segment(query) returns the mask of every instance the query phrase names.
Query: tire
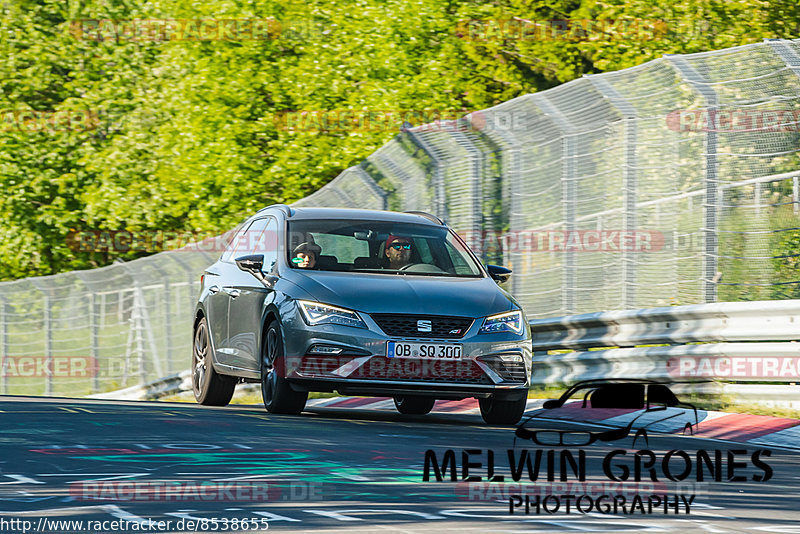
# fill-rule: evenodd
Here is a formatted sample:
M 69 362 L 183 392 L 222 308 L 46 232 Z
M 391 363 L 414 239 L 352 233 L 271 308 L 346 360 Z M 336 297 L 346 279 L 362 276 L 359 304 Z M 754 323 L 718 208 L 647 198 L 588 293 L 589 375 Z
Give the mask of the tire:
M 261 369 L 261 382 L 262 398 L 267 411 L 276 414 L 289 414 L 296 415 L 301 413 L 305 406 L 308 396 L 308 392 L 298 392 L 293 390 L 287 380 L 281 376 L 280 370 L 284 365 L 284 359 L 282 338 L 278 322 L 274 320 L 267 328 L 262 344 Z
M 395 406 L 399 413 L 409 415 L 423 415 L 429 413 L 432 409 L 436 399 L 431 397 L 411 396 L 394 396 L 394 402 Z
M 487 424 L 510 425 L 514 425 L 518 423 L 524 413 L 527 401 L 527 395 L 517 400 L 498 400 L 493 397 L 483 399 L 479 399 L 480 412 L 483 419 Z
M 233 377 L 218 374 L 213 367 L 207 321 L 203 316 L 195 327 L 193 349 L 192 380 L 193 391 L 197 402 L 202 405 L 213 406 L 226 406 L 230 401 L 234 393 L 237 379 Z

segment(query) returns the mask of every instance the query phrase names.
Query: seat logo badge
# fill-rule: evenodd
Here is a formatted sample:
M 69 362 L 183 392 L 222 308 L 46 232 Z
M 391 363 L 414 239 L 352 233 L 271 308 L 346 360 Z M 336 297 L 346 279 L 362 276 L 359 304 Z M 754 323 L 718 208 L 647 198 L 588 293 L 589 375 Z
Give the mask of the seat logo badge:
M 429 320 L 418 320 L 417 323 L 417 330 L 420 332 L 432 332 L 432 322 Z

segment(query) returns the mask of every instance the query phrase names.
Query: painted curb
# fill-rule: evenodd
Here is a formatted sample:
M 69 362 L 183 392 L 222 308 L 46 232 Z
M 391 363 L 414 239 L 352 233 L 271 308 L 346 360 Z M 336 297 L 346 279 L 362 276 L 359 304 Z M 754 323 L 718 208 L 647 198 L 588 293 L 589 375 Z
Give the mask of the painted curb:
M 769 446 L 800 450 L 800 420 L 767 416 L 698 410 L 698 424 L 693 435 L 697 437 L 749 444 L 760 447 Z M 615 427 L 625 426 L 632 419 L 642 414 L 641 410 L 582 408 L 580 402 L 571 402 L 558 409 L 545 410 L 541 408 L 546 399 L 528 399 L 525 417 L 536 415 L 541 419 L 577 421 Z M 392 399 L 387 397 L 336 397 L 323 399 L 312 399 L 307 402 L 306 408 L 365 409 L 387 411 L 395 411 Z M 639 419 L 647 428 L 660 433 L 682 434 L 684 430 L 684 423 L 695 416 L 691 411 L 677 408 L 670 408 L 663 412 L 653 412 Z M 471 398 L 458 401 L 438 400 L 432 411 L 437 412 L 479 415 L 480 411 L 476 400 Z M 666 421 L 659 421 L 671 415 Z

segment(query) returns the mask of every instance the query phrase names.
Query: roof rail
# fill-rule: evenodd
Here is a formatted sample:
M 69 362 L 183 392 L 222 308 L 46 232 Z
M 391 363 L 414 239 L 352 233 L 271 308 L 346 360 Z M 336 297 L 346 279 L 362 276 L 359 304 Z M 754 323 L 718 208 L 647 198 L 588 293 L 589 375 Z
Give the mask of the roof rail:
M 276 208 L 280 209 L 285 213 L 288 218 L 294 215 L 294 209 L 286 204 L 273 204 L 262 208 L 257 212 L 259 213 L 268 209 L 272 208 Z
M 406 211 L 403 213 L 418 215 L 423 217 L 431 221 L 441 225 L 445 225 L 445 222 L 437 216 L 421 211 Z

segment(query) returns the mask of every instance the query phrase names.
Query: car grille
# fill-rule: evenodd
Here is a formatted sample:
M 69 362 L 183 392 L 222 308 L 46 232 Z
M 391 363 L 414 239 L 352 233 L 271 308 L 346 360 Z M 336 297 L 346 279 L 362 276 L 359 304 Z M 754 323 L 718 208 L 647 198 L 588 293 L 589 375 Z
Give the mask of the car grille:
M 392 380 L 411 382 L 446 382 L 476 384 L 492 384 L 491 380 L 483 373 L 482 369 L 471 360 L 450 361 L 446 360 L 433 360 L 402 358 L 387 358 L 376 355 L 347 377 L 357 379 Z
M 484 356 L 479 359 L 491 367 L 504 381 L 511 382 L 517 382 L 524 383 L 527 378 L 527 372 L 523 362 L 511 362 L 503 361 L 499 356 L 494 355 L 490 356 Z
M 371 316 L 383 331 L 390 336 L 431 339 L 458 339 L 463 337 L 469 329 L 473 322 L 474 318 L 464 317 L 425 315 L 374 314 L 373 314 Z M 420 332 L 418 325 L 418 321 L 430 321 L 431 332 Z

